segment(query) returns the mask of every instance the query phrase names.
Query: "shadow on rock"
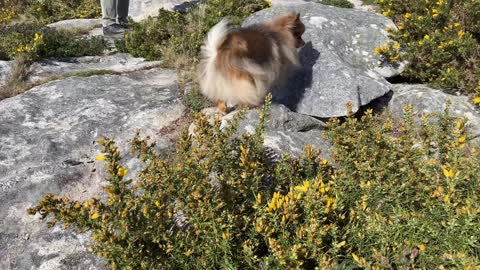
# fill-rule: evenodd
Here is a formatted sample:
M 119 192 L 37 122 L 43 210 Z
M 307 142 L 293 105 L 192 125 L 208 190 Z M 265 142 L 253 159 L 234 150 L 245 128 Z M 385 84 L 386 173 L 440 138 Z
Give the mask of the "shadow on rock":
M 198 0 L 193 0 L 195 1 L 186 1 L 173 7 L 173 11 L 179 12 L 182 13 L 186 13 L 197 4 L 201 1 Z
M 317 61 L 320 57 L 320 52 L 314 48 L 311 41 L 304 46 L 300 49 L 299 54 L 300 61 L 302 68 L 294 72 L 288 82 L 286 86 L 280 89 L 275 89 L 273 93 L 273 101 L 277 103 L 283 104 L 293 111 L 296 111 L 297 106 L 301 101 L 307 88 L 311 87 L 313 78 L 313 67 Z

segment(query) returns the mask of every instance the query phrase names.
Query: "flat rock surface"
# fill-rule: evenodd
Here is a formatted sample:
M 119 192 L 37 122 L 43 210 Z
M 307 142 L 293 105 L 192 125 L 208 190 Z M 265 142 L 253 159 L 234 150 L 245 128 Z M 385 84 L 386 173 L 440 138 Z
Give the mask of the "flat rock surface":
M 179 99 L 175 72 L 170 70 L 154 69 L 146 71 L 140 71 L 119 75 L 108 75 L 85 77 L 72 77 L 64 80 L 51 82 L 34 88 L 21 95 L 0 101 L 0 258 L 0 269 L 105 269 L 102 260 L 86 251 L 90 238 L 83 234 L 79 235 L 64 230 L 59 226 L 49 229 L 44 221 L 40 221 L 38 216 L 28 216 L 25 211 L 34 205 L 47 193 L 66 195 L 74 199 L 83 200 L 99 194 L 102 183 L 103 163 L 94 161 L 96 155 L 100 153 L 100 148 L 95 142 L 103 135 L 115 138 L 118 144 L 125 147 L 137 129 L 141 129 L 144 135 L 152 135 L 158 142 L 159 148 L 166 148 L 170 146 L 168 142 L 155 135 L 162 128 L 168 126 L 183 115 L 184 108 Z M 133 170 L 128 174 L 131 178 L 141 165 L 133 160 L 127 160 L 126 167 Z M 127 149 L 120 147 L 121 153 L 125 153 Z
M 44 59 L 34 63 L 30 69 L 30 74 L 27 80 L 31 83 L 36 83 L 57 77 L 85 74 L 91 72 L 106 72 L 119 73 L 130 72 L 139 70 L 152 68 L 160 65 L 161 61 L 146 61 L 142 58 L 136 58 L 124 53 L 105 56 L 89 56 L 72 58 L 58 59 Z
M 414 110 L 418 112 L 421 115 L 426 113 L 443 112 L 450 101 L 450 113 L 455 116 L 466 117 L 469 121 L 473 137 L 480 137 L 480 110 L 472 105 L 466 96 L 459 96 L 448 94 L 440 90 L 433 89 L 424 85 L 395 84 L 392 89 L 393 93 L 391 99 L 388 103 L 388 109 L 399 117 L 403 116 L 403 107 L 407 104 L 411 104 Z
M 400 74 L 402 67 L 396 67 L 382 64 L 379 57 L 373 55 L 374 48 L 384 44 L 389 40 L 385 30 L 387 26 L 394 26 L 391 20 L 380 15 L 355 9 L 337 8 L 314 3 L 300 3 L 296 0 L 291 4 L 282 4 L 256 13 L 247 19 L 244 25 L 248 25 L 268 20 L 275 16 L 285 14 L 292 11 L 299 12 L 306 27 L 306 31 L 302 38 L 308 43 L 298 51 L 299 53 L 303 69 L 292 76 L 289 85 L 281 89 L 274 94 L 275 99 L 285 104 L 294 111 L 305 114 L 325 118 L 345 115 L 347 112 L 345 104 L 352 101 L 354 111 L 390 91 L 390 85 L 384 78 Z
M 54 28 L 58 30 L 71 30 L 69 31 L 76 29 L 87 29 L 87 30 L 95 28 L 102 25 L 102 19 L 72 19 L 68 20 L 64 20 L 52 23 L 48 25 L 47 26 L 51 28 Z

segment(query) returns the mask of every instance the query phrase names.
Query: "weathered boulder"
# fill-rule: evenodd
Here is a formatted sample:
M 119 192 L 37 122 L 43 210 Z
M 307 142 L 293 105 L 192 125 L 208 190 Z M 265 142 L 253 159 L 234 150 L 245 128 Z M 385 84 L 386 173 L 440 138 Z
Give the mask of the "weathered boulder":
M 307 44 L 299 50 L 300 57 L 303 68 L 300 72 L 293 74 L 288 86 L 278 90 L 273 94 L 276 100 L 286 105 L 294 111 L 323 118 L 341 116 L 347 113 L 345 103 L 352 102 L 354 111 L 390 91 L 390 85 L 384 77 L 391 77 L 397 75 L 402 71 L 402 67 L 383 64 L 378 56 L 373 55 L 375 47 L 386 43 L 389 39 L 384 29 L 388 26 L 394 27 L 392 21 L 380 15 L 355 9 L 338 8 L 314 3 L 302 3 L 295 1 L 291 4 L 280 4 L 256 13 L 247 19 L 244 25 L 249 25 L 267 20 L 277 15 L 285 14 L 292 11 L 299 12 L 306 27 L 306 31 L 303 37 Z
M 123 73 L 152 68 L 161 65 L 162 62 L 158 61 L 147 61 L 142 58 L 136 58 L 124 53 L 120 53 L 106 56 L 90 56 L 59 59 L 44 59 L 34 63 L 30 68 L 30 73 L 27 82 L 34 83 L 42 82 L 56 77 L 63 77 L 75 75 L 85 76 L 96 72 L 99 73 Z
M 464 96 L 459 96 L 448 94 L 441 90 L 436 90 L 424 85 L 394 84 L 392 87 L 393 94 L 388 104 L 388 108 L 395 116 L 400 117 L 403 115 L 403 107 L 407 104 L 411 104 L 414 110 L 421 115 L 426 113 L 443 112 L 450 101 L 450 113 L 455 116 L 466 117 L 469 121 L 473 137 L 480 137 L 480 110 L 476 109 L 468 100 L 468 97 Z
M 170 70 L 154 69 L 146 71 L 140 71 L 119 75 L 108 75 L 85 77 L 72 77 L 64 80 L 51 82 L 34 88 L 21 95 L 0 101 L 0 257 L 0 269 L 105 269 L 102 260 L 86 251 L 90 240 L 88 235 L 79 235 L 56 226 L 52 229 L 47 228 L 46 222 L 40 221 L 38 216 L 28 216 L 25 210 L 35 205 L 45 193 L 59 194 L 82 200 L 95 196 L 101 191 L 103 164 L 94 160 L 100 148 L 95 142 L 102 135 L 114 137 L 121 146 L 127 146 L 127 140 L 133 137 L 136 129 L 141 129 L 143 134 L 150 135 L 157 140 L 159 148 L 168 148 L 171 144 L 161 137 L 155 136 L 160 129 L 168 126 L 183 115 L 184 108 L 179 99 L 175 72 Z M 131 169 L 128 176 L 133 177 L 135 172 L 141 165 L 139 161 L 131 159 L 124 161 L 127 168 Z M 121 147 L 121 152 L 126 153 L 125 147 Z
M 273 104 L 270 109 L 269 115 L 266 128 L 264 135 L 264 145 L 272 150 L 279 156 L 287 154 L 297 157 L 303 154 L 304 146 L 311 145 L 322 151 L 321 156 L 330 160 L 330 144 L 324 139 L 322 135 L 325 123 L 315 118 L 305 115 L 293 112 L 285 106 L 281 104 Z M 238 135 L 246 133 L 253 134 L 260 123 L 258 110 L 252 109 L 247 111 L 244 118 L 239 124 Z M 232 119 L 239 111 L 234 111 L 222 117 L 222 129 L 226 127 Z M 207 108 L 202 111 L 206 115 L 212 116 L 217 113 L 216 108 Z M 189 131 L 193 136 L 195 133 L 195 125 L 191 124 Z
M 279 155 L 288 154 L 297 157 L 303 154 L 304 146 L 311 145 L 317 149 L 321 150 L 321 156 L 330 160 L 330 145 L 327 140 L 323 137 L 323 130 L 326 124 L 319 120 L 309 116 L 293 112 L 285 106 L 281 104 L 274 104 L 271 108 L 264 136 L 264 145 L 273 150 Z M 249 110 L 246 115 L 244 120 L 240 122 L 240 131 L 245 132 L 253 132 L 259 123 L 259 115 L 257 110 Z M 231 115 L 227 115 L 224 119 L 228 119 Z

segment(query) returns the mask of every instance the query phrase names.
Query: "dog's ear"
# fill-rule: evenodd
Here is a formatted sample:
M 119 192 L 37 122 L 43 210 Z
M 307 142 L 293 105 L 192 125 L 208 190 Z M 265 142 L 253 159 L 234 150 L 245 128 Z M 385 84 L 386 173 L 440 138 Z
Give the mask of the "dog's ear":
M 291 29 L 292 28 L 293 28 L 298 21 L 299 19 L 299 15 L 301 14 L 292 12 L 286 15 L 278 17 L 275 21 L 275 25 L 276 24 L 282 27 Z

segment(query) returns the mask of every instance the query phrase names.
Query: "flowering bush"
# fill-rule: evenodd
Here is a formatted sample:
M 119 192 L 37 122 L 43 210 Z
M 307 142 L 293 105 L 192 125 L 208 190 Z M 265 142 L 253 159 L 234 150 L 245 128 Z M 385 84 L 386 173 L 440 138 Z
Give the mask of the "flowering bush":
M 229 127 L 220 131 L 220 118 L 210 121 L 203 115 L 197 115 L 195 136 L 182 135 L 172 156 L 164 159 L 153 151 L 154 143 L 136 136 L 132 141 L 132 149 L 147 165 L 135 178 L 122 164 L 121 154 L 112 139 L 103 138 L 99 141 L 104 153 L 96 159 L 104 162 L 109 176 L 104 190 L 109 196 L 102 200 L 96 197 L 83 202 L 48 194 L 28 213 L 54 217 L 49 224 L 61 221 L 66 227 L 74 226 L 80 231 L 91 231 L 94 241 L 91 251 L 105 258 L 111 269 L 351 269 L 355 268 L 436 269 L 475 269 L 479 267 L 480 185 L 480 158 L 479 145 L 470 142 L 465 120 L 451 117 L 447 113 L 423 117 L 418 123 L 411 108 L 406 106 L 404 120 L 397 124 L 387 115 L 374 116 L 369 110 L 362 118 L 348 117 L 343 121 L 334 120 L 329 123 L 326 135 L 333 144 L 334 167 L 329 161 L 318 158 L 319 152 L 307 146 L 301 158 L 286 157 L 272 161 L 263 145 L 262 137 L 268 110 L 268 102 L 261 115 L 261 122 L 253 135 L 234 135 L 242 113 L 238 114 Z
M 77 38 L 66 32 L 48 28 L 36 23 L 24 23 L 10 26 L 0 26 L 0 60 L 11 60 L 18 54 L 23 54 L 27 55 L 29 59 L 34 60 L 41 58 L 54 57 L 65 57 L 91 55 L 97 55 L 102 53 L 106 47 L 106 43 L 101 37 L 81 38 Z
M 480 95 L 480 0 L 467 0 L 461 1 L 447 0 L 376 0 L 383 14 L 393 19 L 398 29 L 387 29 L 395 41 L 376 49 L 376 54 L 385 56 L 385 60 L 394 62 L 407 60 L 408 64 L 405 75 L 413 79 L 427 82 L 435 86 L 445 88 L 460 88 L 469 94 Z
M 10 1 L 8 0 L 4 0 L 4 1 L 0 3 L 0 25 L 9 23 L 11 20 L 15 15 L 15 10 L 12 6 L 11 8 Z

